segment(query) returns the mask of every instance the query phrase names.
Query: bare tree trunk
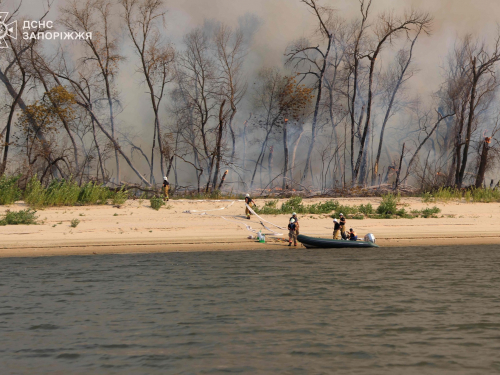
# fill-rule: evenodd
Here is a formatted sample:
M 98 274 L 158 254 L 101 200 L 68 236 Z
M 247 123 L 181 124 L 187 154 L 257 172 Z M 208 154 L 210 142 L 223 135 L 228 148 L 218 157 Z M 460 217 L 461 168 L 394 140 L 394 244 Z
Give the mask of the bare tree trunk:
M 442 121 L 449 117 L 454 116 L 454 114 L 448 114 L 450 115 L 441 116 L 439 113 L 439 119 L 431 130 L 418 146 L 408 164 L 407 171 L 405 176 L 403 180 L 403 182 L 407 179 L 410 172 L 413 164 L 421 149 L 434 133 Z
M 384 136 L 385 128 L 390 117 L 396 96 L 399 90 L 403 83 L 405 75 L 410 65 L 412 59 L 414 47 L 420 33 L 419 32 L 412 42 L 409 51 L 409 55 L 407 60 L 399 76 L 395 87 L 391 95 L 390 99 L 381 128 L 380 137 L 377 154 L 372 176 L 372 186 L 375 182 L 376 176 L 378 173 L 379 164 L 382 148 Z
M 222 145 L 222 140 L 224 127 L 224 123 L 223 110 L 226 100 L 223 100 L 220 106 L 219 117 L 218 135 L 217 137 L 215 154 L 216 162 L 215 170 L 213 178 L 212 186 L 215 191 L 217 184 L 217 180 L 219 173 L 220 169 L 220 165 L 222 158 L 222 153 L 221 149 Z
M 68 135 L 73 146 L 73 151 L 75 162 L 76 173 L 79 174 L 80 172 L 78 153 L 78 149 L 74 138 L 69 128 L 69 124 L 65 117 L 60 115 L 58 110 L 58 117 L 61 121 Z M 31 51 L 31 57 L 32 65 L 38 74 L 38 78 L 42 83 L 46 92 L 48 92 L 49 88 L 47 83 L 42 73 L 38 68 L 35 60 L 33 48 Z M 56 108 L 58 108 L 57 104 L 53 100 L 51 96 L 48 97 L 52 105 Z M 56 78 L 56 83 L 60 84 Z
M 99 145 L 97 139 L 96 134 L 95 123 L 93 118 L 91 118 L 92 126 L 92 130 L 93 134 L 94 142 L 95 143 L 98 155 L 99 163 L 101 170 L 102 177 L 103 183 L 106 183 L 107 178 L 106 177 L 104 171 L 103 165 L 102 158 Z
M 361 185 L 365 185 L 367 176 L 368 165 L 367 167 L 368 161 L 368 153 L 369 152 L 365 151 L 363 156 L 360 173 L 358 183 Z M 373 131 L 369 128 L 368 133 L 366 139 L 366 143 L 365 147 L 367 151 L 369 146 L 370 140 L 370 133 Z
M 220 192 L 225 181 L 225 179 L 228 173 L 228 170 L 226 170 L 223 175 L 221 179 L 220 183 L 218 187 L 218 189 Z
M 44 134 L 34 119 L 30 119 L 30 123 L 36 137 L 40 142 L 44 150 L 48 155 L 51 172 L 56 178 L 59 177 L 60 172 L 57 166 L 58 160 L 52 163 L 52 158 L 50 150 L 48 147 L 48 144 Z M 10 96 L 14 99 L 18 98 L 17 102 L 21 110 L 25 111 L 27 107 L 21 96 L 18 96 L 18 92 L 15 90 L 7 76 L 0 69 L 0 79 L 5 85 Z
M 6 126 L 6 132 L 4 144 L 4 151 L 2 163 L 0 166 L 0 177 L 4 174 L 7 166 L 9 146 L 10 144 L 10 136 L 13 116 L 17 105 L 23 93 L 29 79 L 30 78 L 26 79 L 26 73 L 23 68 L 22 73 L 22 83 L 20 88 L 11 106 Z
M 257 169 L 260 163 L 261 164 L 265 154 L 265 150 L 267 145 L 269 134 L 270 136 L 271 131 L 269 130 L 266 135 L 266 137 L 262 145 L 260 153 L 256 161 L 250 184 L 250 191 L 253 187 L 253 186 L 257 170 Z
M 403 143 L 399 165 L 398 171 L 397 172 L 397 176 L 395 184 L 395 188 L 396 190 L 399 188 L 400 172 L 401 174 L 402 163 L 404 156 L 405 143 Z
M 428 161 L 430 156 L 431 150 L 429 150 L 428 155 L 426 159 L 426 161 L 423 172 L 421 185 L 421 189 L 423 189 L 424 188 L 426 172 L 427 171 Z M 410 165 L 410 163 L 408 166 L 409 169 Z
M 351 131 L 350 143 L 351 149 L 350 157 L 351 171 L 352 175 L 354 174 L 354 151 L 355 129 L 355 122 L 356 102 L 358 85 L 359 65 L 360 60 L 359 51 L 361 43 L 366 26 L 366 22 L 368 18 L 372 0 L 369 0 L 367 5 L 365 7 L 365 0 L 360 0 L 361 21 L 359 31 L 356 37 L 352 54 L 353 64 L 351 74 L 353 74 L 353 91 L 350 100 L 350 109 Z M 354 183 L 355 177 L 351 176 L 351 179 Z M 362 111 L 364 111 L 363 107 Z
M 469 111 L 467 127 L 466 136 L 463 153 L 461 167 L 459 172 L 458 181 L 458 188 L 462 188 L 463 180 L 467 163 L 471 135 L 472 133 L 472 127 L 474 119 L 475 111 L 476 88 L 477 88 L 478 79 L 476 71 L 476 58 L 474 58 L 472 62 L 473 79 L 469 107 Z
M 302 127 L 298 135 L 294 145 L 293 147 L 291 165 L 291 178 L 293 181 L 293 175 L 295 168 L 295 162 L 297 149 L 301 139 L 304 133 L 304 129 Z
M 153 186 L 155 184 L 154 171 L 154 152 L 157 134 L 157 129 L 156 122 L 155 120 L 154 132 L 152 144 L 151 153 L 150 175 L 150 182 Z
M 420 14 L 413 12 L 405 15 L 405 19 L 398 22 L 393 22 L 390 17 L 388 18 L 382 18 L 383 24 L 383 30 L 376 47 L 371 53 L 366 56 L 370 61 L 368 84 L 368 92 L 366 118 L 355 168 L 353 174 L 353 182 L 357 179 L 364 151 L 366 138 L 371 126 L 371 121 L 373 102 L 373 81 L 375 70 L 375 63 L 385 43 L 392 38 L 394 38 L 401 32 L 408 32 L 410 25 L 418 25 L 420 31 L 426 29 L 429 25 L 431 21 L 430 17 L 426 14 Z
M 286 183 L 288 167 L 288 149 L 287 122 L 286 119 L 283 125 L 283 135 L 284 155 L 284 161 L 283 176 L 282 189 L 286 189 L 287 184 Z
M 247 128 L 248 120 L 244 122 L 243 132 L 242 136 L 243 136 L 242 142 L 243 140 L 243 146 L 242 161 L 242 165 L 243 169 L 244 169 L 246 165 L 246 161 L 247 143 Z
M 269 181 L 268 185 L 271 184 L 272 180 L 272 172 L 273 160 L 273 156 L 274 146 L 270 146 L 268 158 L 268 173 Z M 272 188 L 272 186 L 269 187 Z
M 485 138 L 484 142 L 483 143 L 483 147 L 480 160 L 479 169 L 476 178 L 475 184 L 476 188 L 480 188 L 483 184 L 488 160 L 488 154 L 489 148 L 490 138 Z

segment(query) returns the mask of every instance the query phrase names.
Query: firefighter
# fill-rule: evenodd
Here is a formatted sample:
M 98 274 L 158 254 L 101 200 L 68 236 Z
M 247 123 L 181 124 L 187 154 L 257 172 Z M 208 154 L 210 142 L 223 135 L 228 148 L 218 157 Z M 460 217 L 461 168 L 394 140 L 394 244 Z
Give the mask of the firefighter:
M 162 184 L 164 195 L 164 200 L 169 201 L 169 192 L 170 184 L 169 184 L 167 176 L 166 175 L 163 179 L 163 186 Z
M 245 202 L 245 210 L 246 218 L 249 219 L 250 219 L 251 212 L 247 206 L 247 205 L 251 207 L 255 205 L 253 200 L 248 193 L 247 195 L 246 193 Z

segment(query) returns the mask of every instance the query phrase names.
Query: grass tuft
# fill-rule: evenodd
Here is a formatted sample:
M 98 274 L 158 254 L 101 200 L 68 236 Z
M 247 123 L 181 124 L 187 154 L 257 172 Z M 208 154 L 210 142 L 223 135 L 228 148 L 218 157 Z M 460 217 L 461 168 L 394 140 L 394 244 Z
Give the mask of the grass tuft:
M 126 189 L 123 187 L 121 189 L 117 191 L 112 194 L 112 204 L 115 205 L 121 205 L 125 203 L 128 198 L 128 190 L 124 190 Z
M 103 185 L 89 182 L 80 187 L 76 182 L 68 180 L 52 180 L 48 187 L 45 189 L 35 175 L 28 183 L 24 195 L 25 202 L 31 207 L 37 208 L 59 206 L 94 205 L 102 205 L 107 203 L 110 198 L 114 205 L 122 205 L 128 198 L 128 192 L 123 186 L 118 192 L 113 192 Z
M 397 205 L 399 202 L 400 198 L 399 194 L 396 195 L 391 193 L 387 193 L 389 194 L 382 195 L 382 201 L 377 209 L 377 213 L 380 215 L 396 215 L 398 214 Z M 399 209 L 399 214 L 406 214 L 400 210 Z
M 0 221 L 0 226 L 11 225 L 37 225 L 37 220 L 36 211 L 31 209 L 28 209 L 19 211 L 14 211 L 6 210 L 4 217 Z
M 17 176 L 7 177 L 4 174 L 0 179 L 0 205 L 8 205 L 13 203 L 21 198 L 21 191 L 18 186 L 17 183 L 20 177 L 21 176 Z
M 494 202 L 500 202 L 500 188 L 495 188 L 491 189 L 487 188 L 477 188 L 473 187 L 469 189 L 459 189 L 448 187 L 444 187 L 432 192 L 424 192 L 421 197 L 424 203 L 458 201 L 464 200 L 468 203 L 475 202 L 489 203 Z
M 152 208 L 158 211 L 165 203 L 163 199 L 163 198 L 155 196 L 150 199 L 150 203 Z

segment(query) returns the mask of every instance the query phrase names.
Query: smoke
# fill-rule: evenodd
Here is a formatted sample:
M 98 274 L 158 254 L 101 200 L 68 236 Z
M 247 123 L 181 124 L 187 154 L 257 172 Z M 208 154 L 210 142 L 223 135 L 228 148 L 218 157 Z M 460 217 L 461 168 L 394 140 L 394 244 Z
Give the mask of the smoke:
M 247 117 L 248 113 L 245 107 L 249 105 L 252 83 L 257 72 L 261 67 L 282 66 L 286 47 L 294 40 L 311 35 L 316 28 L 315 18 L 308 7 L 299 0 L 166 0 L 166 28 L 165 35 L 178 49 L 182 49 L 182 40 L 184 35 L 196 27 L 207 25 L 207 19 L 211 22 L 221 22 L 235 28 L 240 27 L 245 31 L 245 35 L 250 46 L 245 65 L 245 75 L 249 84 L 249 91 L 238 116 Z M 415 65 L 421 71 L 411 81 L 408 91 L 428 97 L 437 90 L 442 79 L 440 69 L 450 48 L 458 37 L 471 33 L 487 40 L 496 32 L 498 15 L 500 14 L 500 1 L 482 0 L 373 0 L 371 15 L 372 23 L 376 21 L 377 13 L 392 11 L 397 14 L 413 8 L 430 13 L 434 18 L 431 37 L 420 37 L 415 50 Z M 137 71 L 138 62 L 132 51 L 128 37 L 124 34 L 123 39 L 124 51 L 127 61 L 121 65 L 121 72 L 117 82 L 124 111 L 119 114 L 118 121 L 121 127 L 141 136 L 140 144 L 147 150 L 153 137 L 153 117 L 145 86 L 141 85 L 142 77 Z M 322 4 L 334 7 L 342 17 L 351 20 L 359 18 L 359 2 L 354 0 L 317 0 Z M 44 11 L 45 5 L 38 0 L 25 0 L 20 13 L 28 15 L 34 19 Z M 55 0 L 50 13 L 47 19 L 55 20 L 58 16 L 58 8 L 65 4 L 67 0 Z M 127 177 L 134 178 L 131 173 Z

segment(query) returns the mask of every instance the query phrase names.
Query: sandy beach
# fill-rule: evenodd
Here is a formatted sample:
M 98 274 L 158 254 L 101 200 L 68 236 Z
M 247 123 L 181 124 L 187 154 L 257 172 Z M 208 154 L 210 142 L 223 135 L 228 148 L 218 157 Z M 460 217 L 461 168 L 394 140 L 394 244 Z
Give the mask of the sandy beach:
M 265 223 L 268 229 L 263 226 L 258 218 L 245 219 L 243 201 L 215 201 L 171 200 L 168 208 L 163 207 L 158 212 L 150 208 L 149 201 L 130 200 L 118 208 L 110 205 L 48 208 L 38 211 L 40 225 L 0 226 L 1 239 L 0 257 L 103 254 L 118 253 L 142 253 L 182 251 L 220 251 L 266 249 L 286 250 L 287 232 Z M 353 227 L 361 238 L 367 233 L 374 233 L 380 247 L 465 245 L 470 244 L 500 244 L 500 203 L 460 203 L 456 202 L 424 204 L 420 198 L 403 198 L 400 205 L 408 210 L 437 206 L 442 210 L 437 218 L 348 220 L 348 227 Z M 332 219 L 327 215 L 300 215 L 301 234 L 329 238 L 332 234 Z M 376 208 L 381 198 L 351 198 L 338 200 L 341 204 L 356 205 L 370 203 Z M 263 219 L 285 228 L 290 215 L 263 215 Z M 247 225 L 254 230 L 268 234 L 265 245 L 247 237 L 255 234 L 248 230 Z M 27 208 L 23 202 L 0 208 L 1 215 L 8 209 L 13 211 Z M 328 199 L 305 199 L 304 204 L 311 204 Z M 81 220 L 76 229 L 69 226 L 72 219 Z M 270 229 L 284 236 L 270 236 Z M 257 200 L 257 204 L 262 206 L 265 200 Z

